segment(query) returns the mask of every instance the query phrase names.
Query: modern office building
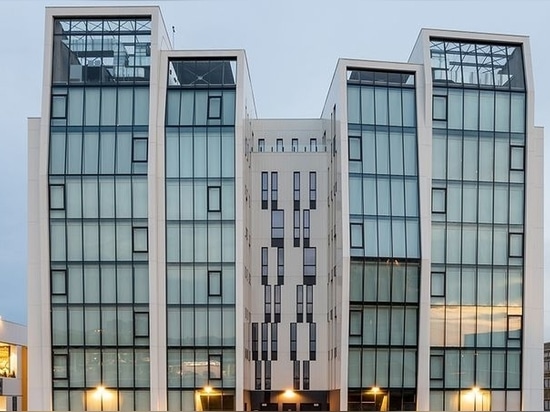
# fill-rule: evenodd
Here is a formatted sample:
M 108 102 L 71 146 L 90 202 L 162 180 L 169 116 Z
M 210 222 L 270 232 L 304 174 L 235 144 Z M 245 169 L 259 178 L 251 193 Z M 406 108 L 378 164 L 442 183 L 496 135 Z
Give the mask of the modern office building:
M 257 117 L 245 53 L 241 50 L 173 51 L 158 8 L 143 7 L 103 8 L 47 8 L 42 116 L 29 121 L 29 340 L 31 410 L 541 410 L 543 405 L 542 318 L 542 129 L 533 125 L 534 90 L 529 42 L 527 37 L 423 29 L 407 64 L 345 59 L 338 61 L 322 114 L 316 119 L 272 120 Z
M 27 410 L 27 330 L 24 326 L 5 320 L 0 317 L 0 411 L 18 411 Z

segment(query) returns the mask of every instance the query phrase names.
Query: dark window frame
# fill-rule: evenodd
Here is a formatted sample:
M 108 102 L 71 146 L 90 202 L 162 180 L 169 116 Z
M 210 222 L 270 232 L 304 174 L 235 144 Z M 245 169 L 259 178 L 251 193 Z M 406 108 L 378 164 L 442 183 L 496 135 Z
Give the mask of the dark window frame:
M 132 142 L 132 162 L 139 163 L 147 163 L 148 159 L 148 140 L 147 138 L 139 137 L 133 137 Z M 142 144 L 140 143 L 145 143 L 145 157 L 138 156 L 142 153 L 136 148 L 136 144 Z
M 314 210 L 316 209 L 317 197 L 317 176 L 316 172 L 309 172 L 309 196 L 310 210 Z
M 364 247 L 364 230 L 363 223 L 357 223 L 353 222 L 355 223 L 350 223 L 350 248 L 355 249 L 363 249 Z M 354 227 L 359 227 L 360 229 L 360 235 L 361 233 L 360 239 L 354 239 Z M 357 240 L 361 241 L 358 243 L 354 243 L 354 241 L 358 241 Z
M 66 197 L 65 184 L 50 184 L 49 187 L 49 204 L 50 210 L 65 210 L 66 208 Z M 53 197 L 57 198 L 57 195 L 55 196 L 52 195 L 52 189 L 56 188 L 55 189 L 59 188 L 62 192 L 61 196 L 62 204 L 61 206 L 57 205 L 53 206 L 52 201 Z
M 439 121 L 447 121 L 448 117 L 448 96 L 446 95 L 438 95 L 434 94 L 433 96 L 432 105 L 432 120 Z M 435 103 L 436 99 L 439 99 L 444 100 L 444 112 L 445 112 L 443 117 L 436 117 L 435 109 L 436 105 Z
M 445 188 L 434 188 L 436 187 L 432 188 L 432 205 L 431 210 L 432 208 L 432 213 L 441 214 L 445 214 L 447 210 L 447 189 Z M 443 203 L 443 208 L 436 208 L 436 206 L 434 202 L 435 197 L 434 194 L 436 192 L 442 192 L 443 196 L 443 200 L 444 204 Z
M 222 96 L 214 96 L 210 95 L 212 96 L 208 96 L 208 101 L 207 116 L 208 120 L 220 120 L 222 116 Z M 216 109 L 216 106 L 212 103 L 217 100 L 217 113 L 213 113 L 213 109 Z
M 222 297 L 222 274 L 221 270 L 208 270 L 207 274 L 208 278 L 207 280 L 208 294 L 209 297 Z M 216 289 L 217 286 L 217 291 Z
M 525 169 L 525 146 L 517 145 L 511 145 L 510 148 L 509 158 L 510 166 L 510 170 L 513 171 L 524 171 Z M 520 156 L 519 154 L 521 161 L 521 167 L 514 167 L 513 164 L 514 151 L 521 151 Z
M 217 185 L 219 186 L 208 186 L 207 189 L 207 204 L 208 212 L 221 212 L 222 195 L 221 190 L 221 186 Z M 213 201 L 216 199 L 215 192 L 217 192 L 217 204 Z
M 268 172 L 263 171 L 265 172 L 261 172 L 261 195 L 262 209 L 264 210 L 268 209 L 269 191 L 269 181 Z
M 148 227 L 146 226 L 133 226 L 132 229 L 132 249 L 133 253 L 148 253 Z M 145 245 L 145 249 L 137 248 L 136 242 L 136 236 L 142 231 L 144 231 L 146 240 Z
M 137 311 L 133 313 L 134 327 L 134 337 L 137 338 L 148 338 L 150 335 L 150 319 L 149 312 L 143 311 Z M 139 334 L 137 329 L 138 318 L 140 317 L 143 316 L 146 318 L 147 328 L 146 327 L 147 332 L 144 334 L 140 333 Z
M 348 144 L 348 157 L 349 161 L 362 161 L 362 140 L 360 136 L 349 136 L 348 139 L 349 139 Z M 352 151 L 352 145 L 350 144 L 352 140 L 357 140 L 359 143 L 359 152 L 352 157 L 353 152 Z

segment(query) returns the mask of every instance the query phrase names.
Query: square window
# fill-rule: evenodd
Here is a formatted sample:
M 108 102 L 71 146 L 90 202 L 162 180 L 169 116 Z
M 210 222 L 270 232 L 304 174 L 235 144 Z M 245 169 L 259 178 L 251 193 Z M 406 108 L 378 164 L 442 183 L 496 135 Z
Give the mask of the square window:
M 509 257 L 523 257 L 523 234 L 521 233 L 510 233 L 509 236 Z
M 51 275 L 51 291 L 52 295 L 66 295 L 66 270 L 52 270 Z
M 65 198 L 64 185 L 50 185 L 50 210 L 65 210 Z
M 133 145 L 132 160 L 135 162 L 147 162 L 148 150 L 148 140 L 141 138 L 133 138 Z
M 209 96 L 208 101 L 208 118 L 211 119 L 220 119 L 221 117 L 221 96 Z
M 67 95 L 53 95 L 52 98 L 51 119 L 59 119 L 66 118 L 67 99 Z
M 135 337 L 149 337 L 149 314 L 146 312 L 135 312 L 134 315 L 134 331 Z
M 510 149 L 510 169 L 513 170 L 517 170 L 521 171 L 524 170 L 524 147 L 522 146 L 511 146 Z
M 350 225 L 351 247 L 352 248 L 357 248 L 362 249 L 363 247 L 363 224 L 361 223 L 351 223 Z
M 440 188 L 432 188 L 432 212 L 435 213 L 446 213 L 446 189 Z
M 208 271 L 208 295 L 211 296 L 221 296 L 222 291 L 221 282 L 221 272 L 219 271 Z
M 445 273 L 443 272 L 432 272 L 431 275 L 431 296 L 434 297 L 444 297 L 445 295 Z
M 362 159 L 361 137 L 354 137 L 350 136 L 349 139 L 349 160 L 352 161 L 361 161 Z
M 443 121 L 447 120 L 447 96 L 440 96 L 434 95 L 433 98 L 433 120 L 443 120 Z
M 133 252 L 148 252 L 148 227 L 133 227 Z
M 221 210 L 221 187 L 219 186 L 209 186 L 208 189 L 208 211 L 211 212 L 220 212 Z

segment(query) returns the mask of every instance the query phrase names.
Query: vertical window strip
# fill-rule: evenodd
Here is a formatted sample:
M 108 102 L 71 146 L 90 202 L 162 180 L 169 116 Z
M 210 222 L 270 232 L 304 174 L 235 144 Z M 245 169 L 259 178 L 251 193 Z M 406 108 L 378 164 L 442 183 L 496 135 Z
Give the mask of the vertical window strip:
M 276 210 L 278 207 L 278 172 L 271 172 L 271 206 L 272 210 Z
M 309 200 L 310 206 L 309 204 L 311 210 L 315 210 L 316 208 L 317 196 L 317 179 L 316 172 L 310 172 L 309 175 Z
M 299 323 L 303 322 L 304 302 L 303 285 L 297 285 L 296 288 L 296 308 L 297 322 L 300 322 Z
M 262 247 L 261 250 L 261 281 L 262 285 L 267 285 L 268 283 L 268 248 L 266 247 Z
M 278 325 L 277 323 L 273 323 L 272 325 L 271 323 L 271 359 L 273 360 L 277 360 L 278 358 L 278 352 L 277 348 L 278 344 Z
M 265 285 L 264 288 L 264 322 L 269 323 L 271 322 L 271 286 L 269 285 Z
M 274 296 L 275 294 L 274 301 L 275 306 L 274 311 L 274 322 L 278 323 L 279 322 L 281 321 L 281 286 L 279 285 L 275 285 L 274 288 Z
M 290 360 L 296 361 L 297 357 L 297 323 L 291 323 L 290 326 Z
M 262 172 L 261 175 L 261 196 L 262 210 L 267 210 L 268 208 L 268 172 Z
M 269 324 L 267 323 L 262 323 L 261 326 L 261 359 L 264 360 L 268 360 L 268 330 Z

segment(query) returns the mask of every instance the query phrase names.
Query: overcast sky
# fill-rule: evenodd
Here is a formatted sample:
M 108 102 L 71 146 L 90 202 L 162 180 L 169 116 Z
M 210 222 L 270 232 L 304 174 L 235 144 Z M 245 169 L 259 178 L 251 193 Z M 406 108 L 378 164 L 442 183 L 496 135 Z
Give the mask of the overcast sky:
M 120 1 L 95 1 L 1 0 L 0 6 L 0 105 L 0 317 L 26 325 L 27 194 L 27 117 L 40 116 L 44 30 L 44 6 L 49 5 L 160 5 L 168 28 L 175 27 L 175 43 L 177 49 L 246 49 L 259 118 L 274 118 L 319 117 L 337 60 L 341 57 L 405 62 L 422 27 L 530 35 L 536 92 L 535 125 L 544 126 L 550 134 L 550 23 L 550 1 L 463 1 L 283 0 Z M 550 340 L 550 304 L 545 307 L 545 340 Z M 545 230 L 545 257 L 549 258 L 550 230 Z M 545 210 L 547 217 L 550 194 L 547 184 Z M 550 297 L 550 279 L 548 283 L 545 296 Z M 544 179 L 550 183 L 548 166 Z M 550 160 L 548 146 L 544 153 Z

